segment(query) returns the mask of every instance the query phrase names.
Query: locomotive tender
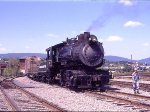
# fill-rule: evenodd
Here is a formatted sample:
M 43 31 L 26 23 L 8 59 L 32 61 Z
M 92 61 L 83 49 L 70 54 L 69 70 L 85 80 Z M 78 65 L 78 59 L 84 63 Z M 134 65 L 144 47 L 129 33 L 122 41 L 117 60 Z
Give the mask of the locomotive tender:
M 103 89 L 104 85 L 109 84 L 110 74 L 109 70 L 97 69 L 97 68 L 102 66 L 104 63 L 104 51 L 102 43 L 98 42 L 96 35 L 92 35 L 88 32 L 83 32 L 85 33 L 79 35 L 74 38 L 68 39 L 65 41 L 56 45 L 50 47 L 46 49 L 47 53 L 47 57 L 45 62 L 40 65 L 38 73 L 35 77 L 38 81 L 39 79 L 42 81 L 52 83 L 57 82 L 62 86 L 64 86 L 72 88 L 95 88 L 100 87 L 98 88 Z

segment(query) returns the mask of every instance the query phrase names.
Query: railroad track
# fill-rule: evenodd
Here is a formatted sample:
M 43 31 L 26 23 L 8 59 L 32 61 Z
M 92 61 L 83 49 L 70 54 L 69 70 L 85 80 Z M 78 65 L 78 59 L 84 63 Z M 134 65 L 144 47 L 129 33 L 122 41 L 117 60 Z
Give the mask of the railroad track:
M 117 85 L 121 87 L 133 88 L 132 87 L 132 82 L 120 81 L 111 80 L 110 83 L 110 85 Z M 140 89 L 145 91 L 150 92 L 150 84 L 140 83 Z
M 11 104 L 6 97 L 4 93 L 3 95 L 3 91 L 1 90 L 1 86 L 0 88 L 0 111 L 14 111 L 14 110 L 11 105 Z
M 7 108 L 5 105 L 5 110 L 14 111 L 66 111 L 66 110 L 61 108 L 56 105 L 52 104 L 54 103 L 49 103 L 49 102 L 43 99 L 38 96 L 37 96 L 32 93 L 31 93 L 20 87 L 19 87 L 12 82 L 12 79 L 9 80 L 5 80 L 1 82 L 1 86 L 0 88 L 2 93 L 6 100 L 2 100 L 6 102 L 7 100 L 7 106 L 8 104 Z M 4 107 L 2 107 L 1 109 L 0 107 L 0 111 L 3 110 Z
M 132 74 L 131 76 L 132 73 L 128 74 L 121 75 L 123 74 L 118 75 L 114 75 L 114 78 L 119 79 L 130 79 L 131 81 Z M 147 74 L 139 73 L 140 75 L 140 79 L 144 81 L 150 81 L 150 74 Z
M 114 76 L 115 79 L 122 79 L 131 80 L 131 76 Z M 148 76 L 140 76 L 140 80 L 146 81 L 150 81 L 150 75 Z
M 123 105 L 127 107 L 133 107 L 131 108 L 146 112 L 150 111 L 150 97 L 146 96 L 136 95 L 122 92 L 114 91 L 110 91 L 106 92 L 102 92 L 104 93 L 98 92 L 87 92 L 88 95 L 96 97 L 99 100 L 105 100 L 109 102 L 112 102 L 118 105 Z

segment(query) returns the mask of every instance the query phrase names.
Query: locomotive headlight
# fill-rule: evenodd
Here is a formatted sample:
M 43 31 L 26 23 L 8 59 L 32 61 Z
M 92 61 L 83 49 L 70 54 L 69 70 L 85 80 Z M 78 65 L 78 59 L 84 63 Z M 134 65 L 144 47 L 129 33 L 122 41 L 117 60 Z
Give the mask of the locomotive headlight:
M 91 35 L 89 39 L 89 41 L 93 43 L 93 42 L 97 42 L 97 37 L 93 35 Z
M 93 37 L 91 37 L 91 41 L 94 42 L 98 41 L 97 40 L 97 38 Z
M 95 38 L 93 38 L 92 41 L 95 42 L 98 40 Z

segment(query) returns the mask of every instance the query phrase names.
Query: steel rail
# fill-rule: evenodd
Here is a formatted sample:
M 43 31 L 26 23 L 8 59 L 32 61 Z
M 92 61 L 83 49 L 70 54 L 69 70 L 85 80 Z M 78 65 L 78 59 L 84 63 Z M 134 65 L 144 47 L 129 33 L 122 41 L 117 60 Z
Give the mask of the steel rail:
M 128 82 L 124 81 L 123 83 L 123 81 L 119 81 L 111 80 L 110 83 L 110 85 L 118 85 L 122 87 L 131 87 L 132 86 L 132 82 Z M 150 92 L 150 84 L 142 83 L 140 83 L 140 87 L 141 89 L 146 91 L 149 92 Z
M 96 95 L 96 97 L 100 99 L 105 98 L 106 99 L 110 99 L 114 101 L 114 100 L 117 101 L 121 102 L 122 103 L 130 104 L 130 105 L 138 107 L 143 108 L 150 110 L 150 104 L 148 104 L 140 102 L 130 100 L 123 98 L 121 98 L 119 97 L 106 94 L 93 92 L 88 92 L 89 93 L 87 94 Z
M 14 83 L 13 84 L 13 79 L 8 79 L 10 80 L 5 79 L 5 81 L 9 81 L 10 82 L 5 82 L 3 83 L 2 81 L 2 85 L 5 86 L 5 84 L 7 89 L 8 87 L 6 86 L 10 86 L 11 88 L 11 86 L 17 90 L 21 91 L 22 92 L 28 96 L 28 97 L 33 98 L 31 99 L 41 103 L 42 105 L 46 107 L 50 110 L 55 111 L 68 111 L 64 109 L 59 107 L 58 106 L 53 104 L 54 103 L 51 103 L 44 99 L 39 97 L 40 96 L 34 95 L 36 94 L 31 93 L 24 89 L 18 86 Z M 12 107 L 12 111 L 21 111 L 21 107 L 20 109 L 15 102 L 10 96 L 11 95 L 7 94 L 4 90 L 4 87 L 1 87 L 1 89 L 4 95 L 8 101 L 10 106 Z
M 107 90 L 108 93 L 113 94 L 115 93 L 116 94 L 124 95 L 136 98 L 141 98 L 147 100 L 149 100 L 150 102 L 150 97 L 149 96 L 145 96 L 138 94 L 134 94 L 122 92 L 109 90 L 108 92 Z
M 0 88 L 2 92 L 2 93 L 4 96 L 9 105 L 11 106 L 13 112 L 14 111 L 21 111 L 12 99 L 5 91 L 3 87 L 0 86 Z
M 41 105 L 43 105 L 50 109 L 50 110 L 53 109 L 55 111 L 68 111 L 64 109 L 59 107 L 60 106 L 54 105 L 56 104 L 51 103 L 44 99 L 38 96 L 33 93 L 30 92 L 26 90 L 21 87 L 20 87 L 17 85 L 13 83 L 16 87 L 18 89 L 24 93 L 28 96 L 33 98 L 34 100 L 39 102 L 43 104 Z

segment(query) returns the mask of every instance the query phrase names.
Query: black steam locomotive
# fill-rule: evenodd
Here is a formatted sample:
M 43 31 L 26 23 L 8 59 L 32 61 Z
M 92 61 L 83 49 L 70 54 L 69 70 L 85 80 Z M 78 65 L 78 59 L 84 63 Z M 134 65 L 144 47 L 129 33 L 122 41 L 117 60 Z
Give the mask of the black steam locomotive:
M 67 40 L 63 42 L 53 46 L 46 49 L 47 53 L 47 57 L 45 62 L 41 63 L 38 73 L 34 77 L 34 79 L 40 80 L 45 82 L 52 83 L 58 82 L 61 86 L 64 86 L 72 88 L 95 88 L 99 87 L 101 89 L 107 84 L 109 83 L 110 75 L 110 74 L 109 70 L 96 69 L 99 67 L 100 68 L 104 63 L 104 51 L 102 43 L 98 42 L 96 35 L 92 35 L 88 32 L 83 32 L 85 33 L 79 35 L 75 38 L 67 39 Z

